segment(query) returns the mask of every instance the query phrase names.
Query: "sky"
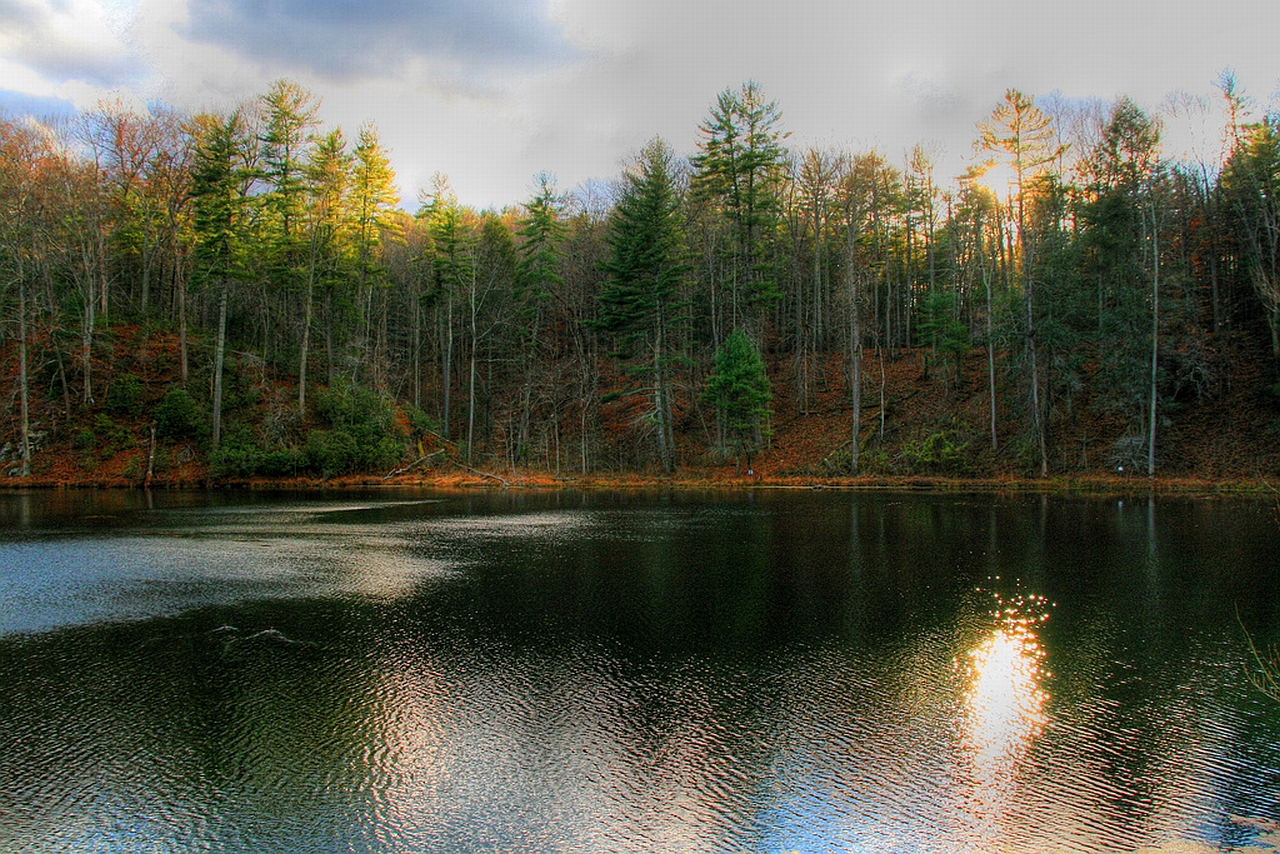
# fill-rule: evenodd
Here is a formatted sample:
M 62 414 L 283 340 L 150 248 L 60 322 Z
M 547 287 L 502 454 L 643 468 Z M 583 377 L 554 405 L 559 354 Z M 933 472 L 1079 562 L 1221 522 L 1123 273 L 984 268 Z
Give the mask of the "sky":
M 1216 82 L 1226 69 L 1261 107 L 1274 103 L 1280 86 L 1280 3 L 1270 0 L 1171 3 L 1166 0 L 1077 0 L 1071 3 L 1001 0 L 574 0 L 0 0 L 0 106 L 11 114 L 53 115 L 92 109 L 104 99 L 145 107 L 156 102 L 188 111 L 228 109 L 262 94 L 278 78 L 293 79 L 319 98 L 324 127 L 340 126 L 351 140 L 362 123 L 372 122 L 390 155 L 407 209 L 441 172 L 464 205 L 497 209 L 532 198 L 538 173 L 548 172 L 562 191 L 614 178 L 647 140 L 660 135 L 680 154 L 693 154 L 716 94 L 752 80 L 780 107 L 789 147 L 863 151 L 875 148 L 898 162 L 917 143 L 932 155 L 942 185 L 972 162 L 975 129 L 1011 87 L 1060 106 L 1127 96 L 1152 113 L 1180 92 L 1211 105 L 1185 128 L 1166 124 L 1166 150 L 1215 147 L 1222 126 Z

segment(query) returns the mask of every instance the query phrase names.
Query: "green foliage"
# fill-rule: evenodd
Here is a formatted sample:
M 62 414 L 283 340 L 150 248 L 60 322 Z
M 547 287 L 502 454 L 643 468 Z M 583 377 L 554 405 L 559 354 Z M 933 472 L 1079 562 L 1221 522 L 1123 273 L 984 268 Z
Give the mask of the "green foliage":
M 959 319 L 956 293 L 949 291 L 936 291 L 927 295 L 921 302 L 916 328 L 920 336 L 921 343 L 932 348 L 943 358 L 958 363 L 970 346 L 967 326 Z
M 360 471 L 384 471 L 394 466 L 405 454 L 408 442 L 403 424 L 397 419 L 393 401 L 370 389 L 339 386 L 316 393 L 313 398 L 317 414 L 327 422 L 332 429 L 311 431 L 307 443 L 307 458 L 310 465 L 327 476 L 339 475 Z
M 72 441 L 73 447 L 77 450 L 86 452 L 91 451 L 96 447 L 98 440 L 93 430 L 86 426 L 77 432 Z
M 1268 316 L 1273 356 L 1280 359 L 1280 125 L 1274 117 L 1261 122 L 1244 127 L 1224 169 L 1221 182 L 1233 216 L 1234 232 L 1242 248 L 1243 259 L 1250 272 L 1249 279 Z
M 389 158 L 369 125 L 349 145 L 340 131 L 317 127 L 316 100 L 295 84 L 281 81 L 244 110 L 203 115 L 89 116 L 87 147 L 0 117 L 0 179 L 8 206 L 0 220 L 4 307 L 11 322 L 6 341 L 25 341 L 32 428 L 86 415 L 57 433 L 89 462 L 145 440 L 137 417 L 154 411 L 161 440 L 223 440 L 212 470 L 236 476 L 390 468 L 412 434 L 449 433 L 450 408 L 468 408 L 470 454 L 581 467 L 645 465 L 652 440 L 664 465 L 712 431 L 721 453 L 754 451 L 767 433 L 768 387 L 757 354 L 719 352 L 705 388 L 692 388 L 684 367 L 740 326 L 771 363 L 795 370 L 795 404 L 831 415 L 848 404 L 854 372 L 841 379 L 836 364 L 872 348 L 891 361 L 914 345 L 957 367 L 972 334 L 988 340 L 990 362 L 948 401 L 990 413 L 992 464 L 1013 469 L 1019 459 L 1070 466 L 1140 458 L 1136 438 L 1151 426 L 1153 350 L 1158 342 L 1156 423 L 1207 413 L 1233 384 L 1275 383 L 1238 369 L 1268 331 L 1280 355 L 1280 122 L 1230 116 L 1227 161 L 1169 165 L 1159 160 L 1159 121 L 1121 98 L 1082 135 L 1069 109 L 1037 109 L 1036 100 L 1013 89 L 975 132 L 978 148 L 1013 175 L 976 165 L 951 195 L 934 185 L 928 157 L 912 150 L 904 170 L 876 152 L 787 151 L 780 110 L 751 82 L 713 97 L 688 161 L 655 140 L 618 181 L 560 197 L 545 174 L 522 205 L 482 214 L 463 206 L 439 179 L 415 222 L 397 211 Z M 900 450 L 915 408 L 891 371 L 876 410 L 873 375 L 861 359 L 859 416 L 875 410 L 885 430 L 857 447 L 859 471 L 880 453 L 883 471 L 945 470 L 962 442 L 919 436 Z M 412 400 L 438 417 L 394 412 L 387 397 L 353 388 L 312 389 L 339 376 Z M 159 397 L 154 376 L 177 377 L 180 351 L 187 394 Z M 142 348 L 126 344 L 121 319 L 144 318 Z M 1253 443 L 1271 411 L 1234 421 Z M 713 426 L 687 407 L 698 392 L 719 414 Z M 308 425 L 321 430 L 306 453 Z
M 288 448 L 278 444 L 261 442 L 245 424 L 228 432 L 219 447 L 211 452 L 209 462 L 210 473 L 217 477 L 249 478 L 254 477 L 289 477 L 301 474 L 308 469 L 308 458 L 303 450 Z
M 688 319 L 680 314 L 678 298 L 687 269 L 682 256 L 683 238 L 679 196 L 674 185 L 671 149 L 658 137 L 644 147 L 611 216 L 608 239 L 612 257 L 602 266 L 609 277 L 598 293 L 599 327 L 615 335 L 620 347 L 619 355 L 627 362 L 623 370 L 632 377 L 644 376 L 652 406 L 642 420 L 654 426 L 655 449 L 663 471 L 674 471 L 675 463 L 671 397 L 669 387 L 674 333 L 684 329 Z
M 410 408 L 407 414 L 408 422 L 413 435 L 420 436 L 430 433 L 439 433 L 441 426 L 439 421 L 420 409 Z
M 220 477 L 288 477 L 308 473 L 331 477 L 363 472 L 383 472 L 392 468 L 405 455 L 407 438 L 390 399 L 364 388 L 353 389 L 346 385 L 319 391 L 311 398 L 317 414 L 328 426 L 309 431 L 303 448 L 289 447 L 278 438 L 264 440 L 256 436 L 246 424 L 229 431 L 218 448 L 210 454 L 210 473 Z M 422 429 L 430 429 L 436 424 L 419 412 L 414 422 Z
M 118 415 L 135 414 L 145 395 L 145 389 L 140 379 L 134 373 L 126 373 L 116 378 L 109 388 L 105 402 L 105 407 L 110 411 Z
M 736 92 L 728 88 L 719 94 L 708 119 L 700 125 L 699 153 L 690 159 L 695 169 L 694 194 L 710 203 L 726 221 L 732 234 L 729 264 L 734 271 L 730 280 L 744 284 L 744 300 L 761 308 L 776 301 L 781 295 L 767 249 L 782 211 L 782 179 L 786 155 L 782 142 L 786 135 L 780 130 L 781 112 L 776 102 L 766 100 L 761 87 L 750 80 Z
M 211 452 L 209 459 L 209 472 L 216 477 L 249 477 L 257 474 L 260 452 L 253 443 L 251 435 L 246 431 L 229 431 L 223 436 L 219 447 Z
M 306 456 L 309 466 L 318 471 L 325 477 L 340 476 L 357 471 L 360 466 L 360 450 L 354 437 L 344 430 L 314 430 L 309 433 L 306 446 Z
M 910 472 L 919 474 L 932 473 L 955 475 L 964 474 L 969 468 L 968 450 L 970 442 L 959 430 L 945 429 L 904 444 L 902 451 L 903 461 Z
M 193 209 L 194 244 L 197 279 L 217 281 L 247 277 L 252 266 L 254 252 L 251 229 L 254 224 L 254 200 L 250 193 L 255 174 L 253 167 L 255 142 L 242 111 L 237 111 L 226 117 L 206 116 L 196 118 L 194 133 L 194 160 L 191 182 Z
M 203 438 L 208 429 L 208 423 L 203 409 L 185 389 L 176 387 L 168 390 L 153 412 L 156 425 L 157 438 L 172 441 Z
M 716 353 L 714 369 L 703 392 L 703 399 L 718 409 L 730 445 L 739 457 L 748 456 L 758 450 L 760 439 L 768 435 L 769 431 L 763 420 L 768 415 L 768 404 L 772 397 L 763 359 L 754 345 L 742 330 L 735 330 Z
M 116 424 L 110 417 L 103 413 L 99 413 L 94 416 L 93 423 L 93 432 L 100 455 L 105 459 L 117 452 L 133 447 L 137 443 L 127 427 Z
M 613 212 L 608 240 L 613 256 L 603 267 L 608 277 L 599 294 L 599 325 L 606 330 L 620 335 L 625 342 L 652 341 L 669 329 L 681 283 L 687 272 L 682 256 L 682 234 L 679 202 L 672 176 L 672 152 L 665 142 L 655 138 L 641 152 L 637 169 L 627 174 L 627 184 Z
M 536 309 L 537 305 L 551 296 L 552 291 L 564 283 L 559 271 L 560 245 L 565 240 L 566 228 L 560 218 L 563 203 L 557 196 L 550 176 L 544 173 L 538 176 L 539 186 L 537 193 L 525 206 L 527 215 L 519 221 L 517 233 L 521 239 L 516 275 L 515 301 L 519 304 L 521 314 L 527 316 Z

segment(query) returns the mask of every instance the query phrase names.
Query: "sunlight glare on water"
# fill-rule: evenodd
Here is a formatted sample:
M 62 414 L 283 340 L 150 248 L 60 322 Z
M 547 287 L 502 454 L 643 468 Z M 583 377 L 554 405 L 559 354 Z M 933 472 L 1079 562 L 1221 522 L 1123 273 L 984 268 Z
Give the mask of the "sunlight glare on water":
M 1043 684 L 1045 652 L 1034 629 L 1049 617 L 1043 599 L 1034 596 L 997 604 L 995 625 L 962 663 L 966 683 L 962 720 L 964 753 L 968 760 L 968 808 L 976 830 L 986 844 L 981 850 L 997 850 L 1007 828 L 1006 822 L 1017 801 L 1019 775 L 1036 740 L 1042 733 L 1047 721 L 1045 709 L 1048 695 Z
M 1014 769 L 1042 730 L 1046 721 L 1044 710 L 1047 694 L 1042 683 L 1042 664 L 1045 653 L 1034 630 L 1035 625 L 1048 618 L 1047 612 L 1035 617 L 1021 613 L 1020 603 L 1001 609 L 997 625 L 970 654 L 967 664 L 969 683 L 966 695 L 966 744 L 972 754 L 976 777 L 989 781 Z

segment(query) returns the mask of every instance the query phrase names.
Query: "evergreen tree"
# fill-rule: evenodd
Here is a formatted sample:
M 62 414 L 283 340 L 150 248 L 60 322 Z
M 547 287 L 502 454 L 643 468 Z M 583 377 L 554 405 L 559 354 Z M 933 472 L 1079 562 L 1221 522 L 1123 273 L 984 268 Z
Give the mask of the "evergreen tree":
M 203 116 L 196 120 L 194 131 L 196 149 L 192 181 L 196 268 L 196 276 L 218 290 L 218 324 L 215 349 L 213 394 L 212 447 L 217 450 L 221 438 L 223 371 L 226 343 L 228 302 L 233 281 L 249 278 L 253 267 L 255 202 L 251 192 L 254 180 L 254 141 L 241 111 L 237 110 L 227 117 Z
M 1265 310 L 1273 357 L 1280 363 L 1280 130 L 1273 119 L 1243 127 L 1224 171 L 1222 181 L 1233 212 L 1236 229 L 1249 279 Z
M 519 220 L 517 233 L 521 240 L 513 296 L 514 308 L 524 379 L 515 444 L 517 451 L 528 446 L 534 384 L 544 352 L 544 326 L 548 303 L 565 284 L 559 270 L 561 245 L 566 235 L 566 229 L 561 220 L 562 201 L 557 197 L 552 177 L 544 172 L 537 176 L 538 188 L 533 198 L 525 204 L 525 216 Z
M 683 323 L 678 304 L 679 288 L 687 272 L 682 256 L 682 233 L 679 200 L 672 175 L 672 154 L 665 142 L 656 138 L 642 149 L 635 169 L 628 173 L 610 222 L 609 244 L 612 258 L 604 265 L 608 278 L 599 295 L 599 325 L 616 336 L 630 376 L 647 378 L 650 406 L 646 416 L 652 425 L 657 455 L 664 474 L 673 472 L 676 466 L 672 420 L 670 376 L 673 347 L 668 337 Z
M 1159 191 L 1161 180 L 1159 157 L 1159 125 L 1126 97 L 1115 104 L 1097 142 L 1084 161 L 1089 181 L 1079 212 L 1078 266 L 1095 295 L 1094 322 L 1099 365 L 1099 403 L 1127 416 L 1133 425 L 1123 442 L 1135 449 L 1146 443 L 1148 469 L 1154 469 L 1155 404 L 1159 326 Z M 1140 459 L 1118 447 L 1115 462 L 1138 466 Z M 1082 321 L 1075 326 L 1082 333 L 1090 331 Z M 1081 305 L 1075 315 L 1083 320 L 1085 306 Z
M 428 298 L 435 306 L 439 328 L 442 380 L 441 424 L 443 437 L 449 440 L 452 420 L 452 394 L 455 326 L 454 315 L 455 302 L 465 294 L 474 274 L 475 233 L 471 223 L 443 175 L 436 174 L 433 191 L 419 213 L 427 222 L 434 249 L 432 263 L 433 282 Z
M 768 404 L 772 397 L 764 363 L 758 350 L 740 328 L 732 333 L 716 353 L 713 373 L 708 379 L 703 395 L 704 400 L 717 408 L 724 436 L 722 450 L 731 448 L 738 461 L 740 474 L 744 459 L 749 469 L 753 453 L 758 451 L 763 437 L 769 435 L 768 426 L 761 421 L 768 416 Z
M 381 248 L 386 239 L 401 240 L 400 219 L 394 213 L 400 197 L 395 187 L 395 177 L 386 150 L 382 147 L 375 127 L 367 122 L 360 128 L 353 153 L 351 188 L 348 202 L 351 212 L 356 274 L 356 295 L 360 308 L 360 350 L 373 375 L 374 385 L 379 388 L 385 387 L 385 350 L 387 334 L 386 300 L 382 299 L 388 282 L 386 265 L 382 263 Z
M 1016 89 L 1008 89 L 1003 101 L 995 107 L 990 118 L 979 124 L 978 148 L 992 156 L 987 165 L 993 165 L 1002 157 L 1013 171 L 1017 227 L 1019 280 L 1023 291 L 1025 315 L 1024 339 L 1028 365 L 1031 419 L 1037 445 L 1039 470 L 1042 477 L 1048 475 L 1047 420 L 1043 399 L 1041 370 L 1038 361 L 1034 278 L 1031 273 L 1036 248 L 1027 214 L 1033 184 L 1064 153 L 1051 118 L 1038 109 L 1031 98 Z
M 695 171 L 694 193 L 713 204 L 725 219 L 731 232 L 728 275 L 731 298 L 731 326 L 750 308 L 760 312 L 781 296 L 770 262 L 768 248 L 782 204 L 779 188 L 783 177 L 786 158 L 782 141 L 786 136 L 778 127 L 782 115 L 775 101 L 766 101 L 759 85 L 749 80 L 738 93 L 726 88 L 718 97 L 709 118 L 700 125 L 699 153 L 691 158 Z
M 274 82 L 269 90 L 261 99 L 264 121 L 261 143 L 262 172 L 271 189 L 266 207 L 274 219 L 273 226 L 278 228 L 286 242 L 292 241 L 303 217 L 306 193 L 306 163 L 311 142 L 311 129 L 317 125 L 319 104 L 311 93 L 295 82 L 281 79 Z
M 329 367 L 329 384 L 333 385 L 332 331 L 334 290 L 340 287 L 350 263 L 349 217 L 346 205 L 346 195 L 351 176 L 351 160 L 340 130 L 335 130 L 317 140 L 306 168 L 307 190 L 308 244 L 299 366 L 299 409 L 304 409 L 306 402 L 308 366 L 315 287 L 323 286 L 329 310 L 326 314 L 326 338 Z

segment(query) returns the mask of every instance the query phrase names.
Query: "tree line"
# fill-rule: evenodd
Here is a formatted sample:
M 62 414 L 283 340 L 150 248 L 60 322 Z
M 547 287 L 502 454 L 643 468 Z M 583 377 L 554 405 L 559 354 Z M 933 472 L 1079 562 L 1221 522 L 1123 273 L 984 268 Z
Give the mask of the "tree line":
M 1012 88 L 975 127 L 975 164 L 955 181 L 939 181 L 931 152 L 919 145 L 897 160 L 882 152 L 788 147 L 781 109 L 753 82 L 719 93 L 698 129 L 697 151 L 682 157 L 657 137 L 636 154 L 618 180 L 561 193 L 550 175 L 538 175 L 532 197 L 498 212 L 462 206 L 441 174 L 420 195 L 415 213 L 402 209 L 391 161 L 372 123 L 347 136 L 320 126 L 316 96 L 289 80 L 233 110 L 188 115 L 157 108 L 144 115 L 112 103 L 59 124 L 0 117 L 0 328 L 17 392 L 6 402 L 24 474 L 31 470 L 34 396 L 52 421 L 73 427 L 95 411 L 149 409 L 162 438 L 199 440 L 218 472 L 243 475 L 387 469 L 440 452 L 467 466 L 573 471 L 675 469 L 694 454 L 746 463 L 768 441 L 773 410 L 813 408 L 836 363 L 849 414 L 847 453 L 827 462 L 851 474 L 867 470 L 885 419 L 883 365 L 910 353 L 951 385 L 963 382 L 962 366 L 982 354 L 985 424 L 939 431 L 934 460 L 953 442 L 975 442 L 1040 476 L 1064 465 L 1054 436 L 1081 406 L 1120 425 L 1108 461 L 1152 473 L 1159 467 L 1160 427 L 1181 405 L 1212 397 L 1229 379 L 1230 354 L 1252 336 L 1269 342 L 1271 383 L 1280 367 L 1280 128 L 1276 115 L 1255 116 L 1232 79 L 1223 76 L 1220 105 L 1185 100 L 1168 108 L 1221 117 L 1219 150 L 1194 162 L 1162 155 L 1160 118 L 1123 97 L 1111 104 L 1038 101 Z M 175 366 L 163 394 L 126 380 L 100 388 L 112 327 L 127 323 L 176 335 Z M 254 372 L 293 389 L 287 397 L 252 386 Z

